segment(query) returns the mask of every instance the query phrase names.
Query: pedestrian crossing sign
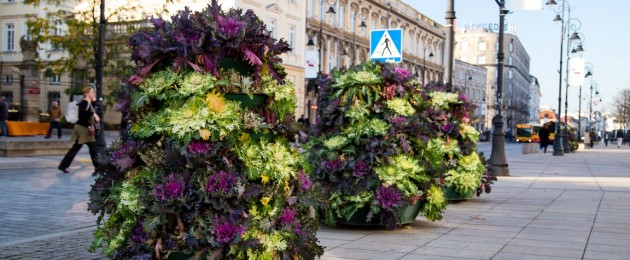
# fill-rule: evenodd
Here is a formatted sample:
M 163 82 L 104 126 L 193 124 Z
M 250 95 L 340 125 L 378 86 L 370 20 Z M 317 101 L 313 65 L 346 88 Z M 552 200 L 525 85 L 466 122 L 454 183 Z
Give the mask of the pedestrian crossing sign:
M 398 28 L 399 29 L 372 30 L 370 33 L 370 60 L 374 61 L 389 62 L 399 63 L 402 62 L 402 29 Z

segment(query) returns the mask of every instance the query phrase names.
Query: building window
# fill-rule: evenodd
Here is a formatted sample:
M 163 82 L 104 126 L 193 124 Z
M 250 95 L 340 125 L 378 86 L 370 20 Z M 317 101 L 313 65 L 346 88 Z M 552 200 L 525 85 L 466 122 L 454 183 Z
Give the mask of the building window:
M 60 92 L 56 91 L 51 91 L 49 92 L 48 93 L 48 105 L 51 106 L 52 106 L 52 102 L 57 101 L 59 102 L 61 97 Z
M 268 29 L 270 33 L 270 34 L 273 38 L 277 38 L 276 35 L 277 35 L 276 30 L 277 32 L 277 20 L 272 18 L 270 21 Z
M 8 103 L 13 103 L 14 96 L 13 95 L 13 91 L 3 91 L 1 95 L 2 96 L 4 96 L 6 100 L 4 100 Z
M 478 50 L 482 51 L 487 49 L 487 45 L 485 41 L 482 41 L 478 43 Z
M 4 31 L 3 35 L 5 36 L 4 51 L 14 51 L 15 49 L 15 24 L 11 23 L 7 23 L 6 25 L 5 23 Z
M 377 27 L 377 18 L 374 18 L 373 16 L 372 23 L 372 30 L 376 29 Z
M 309 9 L 308 11 L 309 17 L 314 17 L 315 1 L 316 0 L 308 0 L 308 9 Z
M 460 50 L 463 51 L 468 51 L 469 48 L 467 47 L 469 47 L 467 42 L 462 42 L 460 45 Z
M 5 84 L 12 84 L 13 80 L 13 79 L 11 74 L 4 74 L 6 75 L 2 75 L 2 83 Z
M 486 56 L 478 56 L 478 64 L 486 64 Z
M 52 33 L 53 36 L 61 36 L 62 34 L 61 21 L 57 21 L 59 20 L 55 21 L 54 22 L 54 27 Z M 61 46 L 60 44 L 55 42 L 56 43 L 52 43 L 52 49 L 54 50 L 58 50 L 62 47 Z M 59 37 L 53 37 L 56 39 Z
M 512 70 L 509 70 L 508 73 L 508 78 L 511 79 L 513 78 L 513 74 Z
M 345 6 L 340 6 L 339 9 L 339 13 L 338 11 L 339 16 L 338 25 L 340 28 L 344 28 L 345 16 Z
M 511 42 L 510 40 L 509 47 L 509 52 L 512 53 L 514 52 L 514 44 L 513 39 Z
M 513 65 L 513 58 L 512 57 L 508 57 L 508 65 Z
M 289 31 L 288 42 L 291 47 L 292 47 L 292 51 L 290 52 L 295 52 L 295 32 L 296 32 L 294 24 L 289 26 Z
M 55 74 L 50 77 L 50 82 L 51 84 L 55 84 L 56 85 L 61 83 L 61 75 L 57 74 Z
M 351 15 L 351 19 L 350 24 L 352 29 L 351 30 L 354 34 L 356 31 L 356 20 L 355 22 L 356 16 L 356 12 L 352 12 Z

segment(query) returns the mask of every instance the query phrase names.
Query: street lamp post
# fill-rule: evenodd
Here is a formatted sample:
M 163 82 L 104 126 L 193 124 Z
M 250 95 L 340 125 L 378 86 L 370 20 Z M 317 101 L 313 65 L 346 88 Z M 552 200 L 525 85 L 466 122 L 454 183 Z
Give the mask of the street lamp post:
M 444 53 L 445 69 L 444 78 L 443 78 L 446 88 L 452 88 L 453 73 L 454 55 L 453 57 L 454 49 L 454 31 L 455 21 L 456 17 L 454 7 L 454 0 L 447 0 L 447 10 L 445 14 L 446 23 L 446 35 L 445 40 L 446 44 Z M 505 0 L 501 0 L 504 6 Z M 494 0 L 498 2 L 499 4 L 499 0 Z
M 359 1 L 359 4 L 356 11 L 354 12 L 353 31 L 352 51 L 352 60 L 351 65 L 353 68 L 356 60 L 356 47 L 355 43 L 356 33 L 356 28 L 355 24 L 357 13 L 359 13 L 361 5 L 361 1 Z M 362 28 L 366 28 L 367 26 L 365 23 L 365 21 L 362 16 L 360 25 L 357 27 Z
M 568 4 L 568 0 L 562 0 L 562 4 L 561 9 L 557 11 L 557 13 L 553 21 L 559 21 L 562 23 L 561 28 L 560 55 L 559 63 L 559 67 L 558 74 L 559 72 L 558 103 L 556 133 L 553 146 L 554 150 L 553 156 L 560 156 L 564 155 L 563 148 L 563 138 L 565 137 L 560 124 L 562 104 L 561 100 L 562 96 L 562 78 L 563 58 L 564 38 L 565 32 L 564 19 L 566 7 Z M 553 6 L 557 4 L 555 0 L 548 0 L 546 5 Z M 570 5 L 568 9 L 569 10 L 568 14 L 570 18 Z
M 580 85 L 579 92 L 579 110 L 578 115 L 579 113 L 578 130 L 578 142 L 581 141 L 581 110 L 582 92 L 582 85 Z M 592 75 L 593 77 L 592 70 L 592 65 L 588 64 L 587 65 L 588 71 L 586 75 L 585 74 L 585 78 L 590 77 L 592 84 Z
M 319 106 L 321 102 L 320 92 L 321 82 L 323 80 L 322 65 L 323 61 L 322 52 L 323 25 L 325 15 L 323 14 L 324 8 L 324 4 L 325 0 L 320 1 L 320 23 L 318 37 L 318 55 L 319 63 L 318 61 L 317 86 L 316 93 L 317 103 L 317 107 L 316 116 L 319 116 Z M 326 1 L 331 7 L 325 12 L 328 13 L 334 14 L 336 13 L 333 6 L 336 4 L 336 0 L 331 1 L 327 0 Z M 306 46 L 314 46 L 314 42 L 310 38 Z
M 96 149 L 98 154 L 105 152 L 106 146 L 106 142 L 104 132 L 104 125 L 103 96 L 103 65 L 104 67 L 103 56 L 104 41 L 106 21 L 104 11 L 105 13 L 105 0 L 100 0 L 100 14 L 99 29 L 98 48 L 97 55 L 96 78 L 96 93 L 97 103 L 96 112 L 100 119 L 98 123 L 100 127 L 101 131 L 99 131 L 96 137 Z
M 422 76 L 422 82 L 423 86 L 425 84 L 426 70 L 426 61 L 427 57 L 426 53 L 428 46 L 425 44 L 423 51 L 423 59 Z M 429 58 L 431 58 L 434 56 L 432 52 L 432 50 L 429 54 Z
M 491 156 L 489 161 L 491 170 L 495 176 L 509 176 L 509 170 L 505 152 L 505 136 L 503 128 L 504 126 L 504 121 L 501 112 L 501 105 L 503 81 L 503 75 L 504 57 L 503 44 L 505 21 L 505 16 L 510 12 L 505 7 L 505 0 L 494 0 L 499 5 L 500 15 L 498 45 L 497 62 L 498 62 L 497 69 L 498 75 L 497 79 L 496 108 L 497 113 L 492 121 L 494 128 L 493 132 Z

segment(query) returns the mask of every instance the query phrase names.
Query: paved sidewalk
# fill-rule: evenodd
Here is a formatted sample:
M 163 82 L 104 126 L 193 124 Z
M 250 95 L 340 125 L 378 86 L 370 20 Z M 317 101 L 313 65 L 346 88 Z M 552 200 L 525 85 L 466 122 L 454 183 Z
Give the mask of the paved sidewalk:
M 450 205 L 442 221 L 428 222 L 421 217 L 407 228 L 394 231 L 357 229 L 349 227 L 323 227 L 317 235 L 327 250 L 322 259 L 627 259 L 630 254 L 630 157 L 630 147 L 601 146 L 560 157 L 544 154 L 520 155 L 519 147 L 509 147 L 508 157 L 512 177 L 500 177 L 492 193 L 471 200 Z M 61 174 L 49 169 L 24 169 L 0 170 L 0 247 L 0 259 L 94 259 L 104 257 L 98 254 L 89 254 L 86 249 L 90 244 L 95 218 L 85 210 L 89 185 L 93 182 L 90 165 L 72 167 L 73 174 Z

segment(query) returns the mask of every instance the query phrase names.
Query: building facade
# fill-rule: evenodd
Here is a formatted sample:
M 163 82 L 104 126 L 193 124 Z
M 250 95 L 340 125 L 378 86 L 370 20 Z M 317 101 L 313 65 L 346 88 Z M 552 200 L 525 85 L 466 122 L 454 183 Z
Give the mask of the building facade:
M 297 106 L 296 117 L 305 109 L 304 54 L 306 46 L 306 18 L 306 2 L 294 0 L 282 1 L 267 0 L 263 1 L 245 0 L 218 0 L 223 9 L 235 8 L 252 9 L 265 23 L 268 29 L 275 38 L 285 40 L 292 46 L 292 51 L 282 56 L 287 79 L 293 83 L 298 101 Z M 0 91 L 9 101 L 18 106 L 21 102 L 21 91 L 19 83 L 20 71 L 17 66 L 22 62 L 22 57 L 19 40 L 22 35 L 27 35 L 26 22 L 27 16 L 36 15 L 45 18 L 46 12 L 64 10 L 70 13 L 91 12 L 92 5 L 85 0 L 62 1 L 61 5 L 48 5 L 45 0 L 37 9 L 18 0 L 0 0 L 0 23 L 2 30 L 0 37 L 1 48 L 0 57 L 2 81 L 0 85 Z M 167 2 L 163 1 L 151 1 L 147 3 L 127 0 L 107 1 L 106 10 L 106 15 L 117 11 L 117 15 L 110 17 L 106 31 L 106 41 L 114 41 L 118 44 L 127 45 L 125 40 L 117 39 L 113 36 L 126 31 L 127 26 L 141 27 L 150 25 L 146 19 L 161 13 L 163 17 L 169 17 L 185 7 L 189 7 L 192 11 L 200 11 L 208 5 L 208 1 L 196 0 Z M 72 80 L 70 75 L 50 75 L 42 78 L 40 85 L 42 90 L 40 94 L 41 104 L 41 110 L 44 114 L 52 101 L 60 101 L 63 110 L 69 102 L 69 98 L 64 92 L 70 85 Z M 56 60 L 66 55 L 60 47 L 42 43 L 39 47 L 39 61 L 43 62 Z M 108 108 L 104 118 L 106 123 L 116 124 L 120 123 L 120 113 Z M 104 82 L 117 82 L 121 81 L 120 75 L 112 77 L 105 75 Z M 62 23 L 51 33 L 63 35 L 65 27 Z M 91 74 L 88 78 L 88 82 L 94 82 L 95 75 Z M 104 94 L 108 94 L 110 90 L 104 89 Z M 108 84 L 104 83 L 106 89 Z
M 491 128 L 490 122 L 487 119 L 487 107 L 486 103 L 487 89 L 486 90 L 487 82 L 487 68 L 458 60 L 454 60 L 453 77 L 454 75 L 453 84 L 464 91 L 467 97 L 475 106 L 475 110 L 470 113 L 470 122 L 477 130 L 481 132 Z
M 514 130 L 516 124 L 521 123 L 525 123 L 529 122 L 530 84 L 531 78 L 529 73 L 530 63 L 530 58 L 524 47 L 521 43 L 517 35 L 509 32 L 504 34 L 504 51 L 505 55 L 503 77 L 503 95 L 501 101 L 503 115 L 506 129 L 510 131 Z M 487 86 L 486 90 L 487 110 L 488 110 L 487 117 L 490 122 L 496 114 L 496 107 L 497 103 L 496 92 L 498 72 L 497 67 L 498 37 L 498 33 L 486 28 L 471 30 L 460 29 L 456 30 L 455 38 L 456 42 L 455 46 L 454 55 L 455 59 L 485 67 L 487 68 Z
M 529 122 L 536 123 L 540 122 L 540 99 L 542 95 L 541 95 L 539 82 L 537 78 L 535 76 L 531 76 L 530 87 L 529 94 L 530 92 L 529 107 Z
M 425 82 L 441 80 L 444 71 L 443 66 L 444 30 L 443 26 L 425 16 L 400 0 L 306 0 L 306 32 L 307 52 L 312 53 L 313 61 L 307 64 L 311 71 L 306 78 L 307 85 L 306 102 L 304 114 L 314 123 L 316 115 L 317 76 L 319 72 L 328 74 L 333 69 L 347 67 L 361 63 L 370 59 L 369 32 L 374 29 L 401 28 L 403 32 L 402 54 L 403 60 L 401 66 L 417 76 L 419 80 Z
M 26 90 L 20 87 L 20 76 L 24 74 L 19 70 L 23 60 L 21 38 L 29 39 L 27 21 L 29 16 L 45 17 L 47 12 L 66 11 L 71 12 L 78 1 L 61 1 L 61 5 L 53 5 L 44 0 L 38 7 L 26 4 L 22 1 L 12 0 L 0 0 L 0 24 L 1 28 L 0 41 L 0 73 L 1 77 L 0 88 L 0 95 L 5 96 L 12 107 L 19 107 L 24 104 Z M 40 111 L 45 112 L 53 101 L 59 101 L 64 109 L 69 100 L 68 96 L 64 94 L 64 90 L 69 87 L 70 79 L 69 75 L 64 75 L 45 73 L 42 69 L 40 83 Z M 39 45 L 37 49 L 38 60 L 43 62 L 57 60 L 65 55 L 59 46 L 47 43 Z M 55 35 L 60 35 L 66 27 L 60 23 L 48 33 Z

